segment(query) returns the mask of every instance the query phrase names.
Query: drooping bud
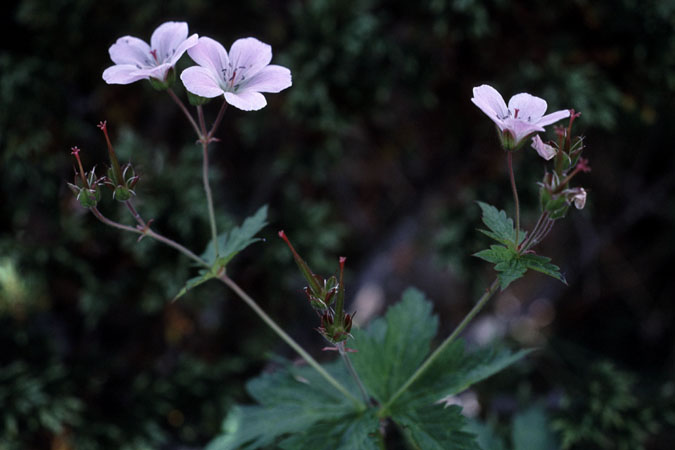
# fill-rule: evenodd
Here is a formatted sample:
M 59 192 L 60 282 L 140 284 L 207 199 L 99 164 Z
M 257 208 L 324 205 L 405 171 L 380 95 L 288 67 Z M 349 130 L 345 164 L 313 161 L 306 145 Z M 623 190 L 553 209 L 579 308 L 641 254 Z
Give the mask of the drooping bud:
M 532 143 L 531 145 L 537 152 L 541 157 L 548 161 L 555 157 L 557 153 L 557 149 L 550 145 L 543 142 L 539 135 L 535 135 L 532 139 Z

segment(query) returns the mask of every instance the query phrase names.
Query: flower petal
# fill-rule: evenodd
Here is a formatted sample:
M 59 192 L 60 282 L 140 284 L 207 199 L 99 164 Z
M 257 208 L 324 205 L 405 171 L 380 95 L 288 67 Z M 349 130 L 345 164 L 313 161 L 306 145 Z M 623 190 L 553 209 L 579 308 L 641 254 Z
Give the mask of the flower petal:
M 544 114 L 547 108 L 547 104 L 545 100 L 527 93 L 520 93 L 511 97 L 509 101 L 508 108 L 515 117 L 518 109 L 517 116 L 518 119 L 525 120 L 532 122 L 537 122 Z
M 251 37 L 236 40 L 231 47 L 229 54 L 232 70 L 237 72 L 237 80 L 244 80 L 253 76 L 269 64 L 272 58 L 272 53 L 271 46 L 262 42 L 255 38 Z
M 200 37 L 196 45 L 188 49 L 188 54 L 198 65 L 211 70 L 218 75 L 220 79 L 224 79 L 224 74 L 223 70 L 228 68 L 229 63 L 229 59 L 225 48 L 218 42 L 208 37 Z
M 267 103 L 263 95 L 257 92 L 249 91 L 244 91 L 239 93 L 225 92 L 225 98 L 228 103 L 244 111 L 250 111 L 262 109 Z
M 145 79 L 149 78 L 148 69 L 140 70 L 134 65 L 126 64 L 124 65 L 115 65 L 108 68 L 103 72 L 102 77 L 107 84 L 129 84 L 139 80 Z
M 162 81 L 166 80 L 167 72 L 173 67 L 170 63 L 165 63 L 155 67 L 148 69 L 146 69 L 148 77 L 155 78 Z
M 514 136 L 515 146 L 517 147 L 523 139 L 536 132 L 542 132 L 546 130 L 538 124 L 529 122 L 511 117 L 504 120 L 504 128 L 499 127 L 504 131 L 506 129 L 510 130 Z
M 483 85 L 473 88 L 473 95 L 472 102 L 482 110 L 487 115 L 496 122 L 498 121 L 494 119 L 503 119 L 509 116 L 508 110 L 503 98 L 496 89 L 488 85 Z
M 138 66 L 137 68 L 146 67 L 154 65 L 150 51 L 150 46 L 144 41 L 138 38 L 130 36 L 122 36 L 109 49 L 109 54 L 112 61 L 117 64 L 128 64 Z
M 186 22 L 165 22 L 154 31 L 151 37 L 151 44 L 152 50 L 156 50 L 158 62 L 162 63 L 170 60 L 174 55 L 179 45 L 186 40 L 188 33 L 188 26 Z
M 190 48 L 194 46 L 198 43 L 198 34 L 193 34 L 181 43 L 179 45 L 176 49 L 172 57 L 166 62 L 173 66 L 174 66 L 186 51 Z
M 241 91 L 249 91 L 275 93 L 279 92 L 291 86 L 292 84 L 290 69 L 276 65 L 270 65 L 265 67 L 259 72 L 243 83 L 240 87 Z
M 537 125 L 544 126 L 550 125 L 561 120 L 570 116 L 570 110 L 560 110 L 547 115 L 542 117 L 537 121 Z
M 212 98 L 223 95 L 224 91 L 220 86 L 220 81 L 212 70 L 206 67 L 194 66 L 186 69 L 181 73 L 180 77 L 186 89 L 190 92 L 201 97 Z
M 557 150 L 554 147 L 543 142 L 539 135 L 537 135 L 532 138 L 532 142 L 531 146 L 536 150 L 539 155 L 547 161 L 553 158 L 557 154 Z

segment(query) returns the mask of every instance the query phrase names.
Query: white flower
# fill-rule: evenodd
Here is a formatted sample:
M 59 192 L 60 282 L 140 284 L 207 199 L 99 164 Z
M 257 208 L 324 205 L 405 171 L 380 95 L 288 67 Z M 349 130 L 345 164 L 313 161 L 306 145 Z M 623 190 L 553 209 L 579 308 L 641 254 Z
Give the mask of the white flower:
M 517 149 L 523 140 L 534 133 L 545 131 L 544 127 L 570 116 L 570 110 L 560 110 L 544 116 L 548 105 L 545 100 L 527 93 L 520 93 L 511 97 L 507 106 L 499 92 L 489 85 L 482 85 L 474 88 L 472 102 L 482 110 L 489 118 L 495 122 L 501 132 L 502 143 L 507 150 Z
M 201 97 L 212 98 L 223 95 L 228 103 L 244 111 L 258 110 L 266 106 L 266 99 L 260 92 L 276 93 L 291 86 L 291 73 L 289 69 L 281 66 L 269 64 L 272 58 L 271 46 L 251 37 L 235 41 L 231 47 L 229 54 L 221 44 L 209 37 L 201 37 L 196 45 L 188 50 L 188 54 L 199 66 L 189 67 L 181 73 L 180 78 L 188 91 Z
M 175 65 L 186 50 L 197 44 L 198 35 L 194 34 L 188 37 L 188 25 L 184 22 L 166 22 L 158 27 L 152 34 L 150 45 L 138 38 L 130 36 L 124 36 L 118 39 L 109 49 L 111 60 L 116 64 L 103 71 L 103 79 L 109 84 L 129 84 L 139 80 L 152 78 L 161 81 L 165 81 L 169 72 Z

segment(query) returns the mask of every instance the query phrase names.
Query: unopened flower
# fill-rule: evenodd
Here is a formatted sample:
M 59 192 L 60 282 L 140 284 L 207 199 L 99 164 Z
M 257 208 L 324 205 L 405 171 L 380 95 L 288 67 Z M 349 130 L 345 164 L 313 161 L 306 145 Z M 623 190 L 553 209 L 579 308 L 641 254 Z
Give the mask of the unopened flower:
M 152 34 L 150 45 L 138 38 L 130 36 L 124 36 L 118 39 L 109 49 L 111 60 L 116 64 L 103 71 L 103 79 L 109 84 L 128 84 L 145 79 L 151 79 L 165 81 L 180 58 L 188 49 L 196 44 L 198 40 L 198 35 L 194 34 L 188 37 L 188 25 L 184 22 L 166 22 L 158 27 Z
M 276 93 L 291 86 L 291 71 L 285 67 L 269 64 L 272 58 L 272 47 L 252 37 L 236 40 L 230 49 L 229 54 L 221 44 L 209 37 L 201 37 L 196 45 L 188 50 L 188 54 L 199 66 L 189 67 L 181 73 L 180 77 L 188 91 L 200 97 L 212 98 L 224 95 L 226 102 L 244 111 L 258 110 L 266 106 L 266 99 L 261 93 Z
M 517 149 L 527 137 L 535 133 L 545 131 L 544 127 L 570 116 L 569 110 L 561 110 L 545 115 L 547 104 L 545 100 L 527 93 L 519 93 L 510 98 L 508 107 L 499 92 L 489 85 L 481 85 L 473 89 L 472 102 L 477 106 L 491 119 L 495 122 L 500 131 L 502 143 L 505 149 L 510 150 Z
M 543 142 L 539 135 L 535 135 L 532 139 L 532 148 L 534 148 L 541 157 L 548 161 L 553 158 L 557 154 L 557 150 L 552 146 Z

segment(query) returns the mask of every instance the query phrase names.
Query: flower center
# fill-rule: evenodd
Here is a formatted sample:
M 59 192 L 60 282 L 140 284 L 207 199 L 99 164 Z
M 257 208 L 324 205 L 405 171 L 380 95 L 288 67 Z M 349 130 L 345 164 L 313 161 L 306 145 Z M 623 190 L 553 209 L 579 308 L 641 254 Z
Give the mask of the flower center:
M 153 56 L 155 63 L 159 63 L 157 54 L 157 50 L 150 50 L 150 54 Z

